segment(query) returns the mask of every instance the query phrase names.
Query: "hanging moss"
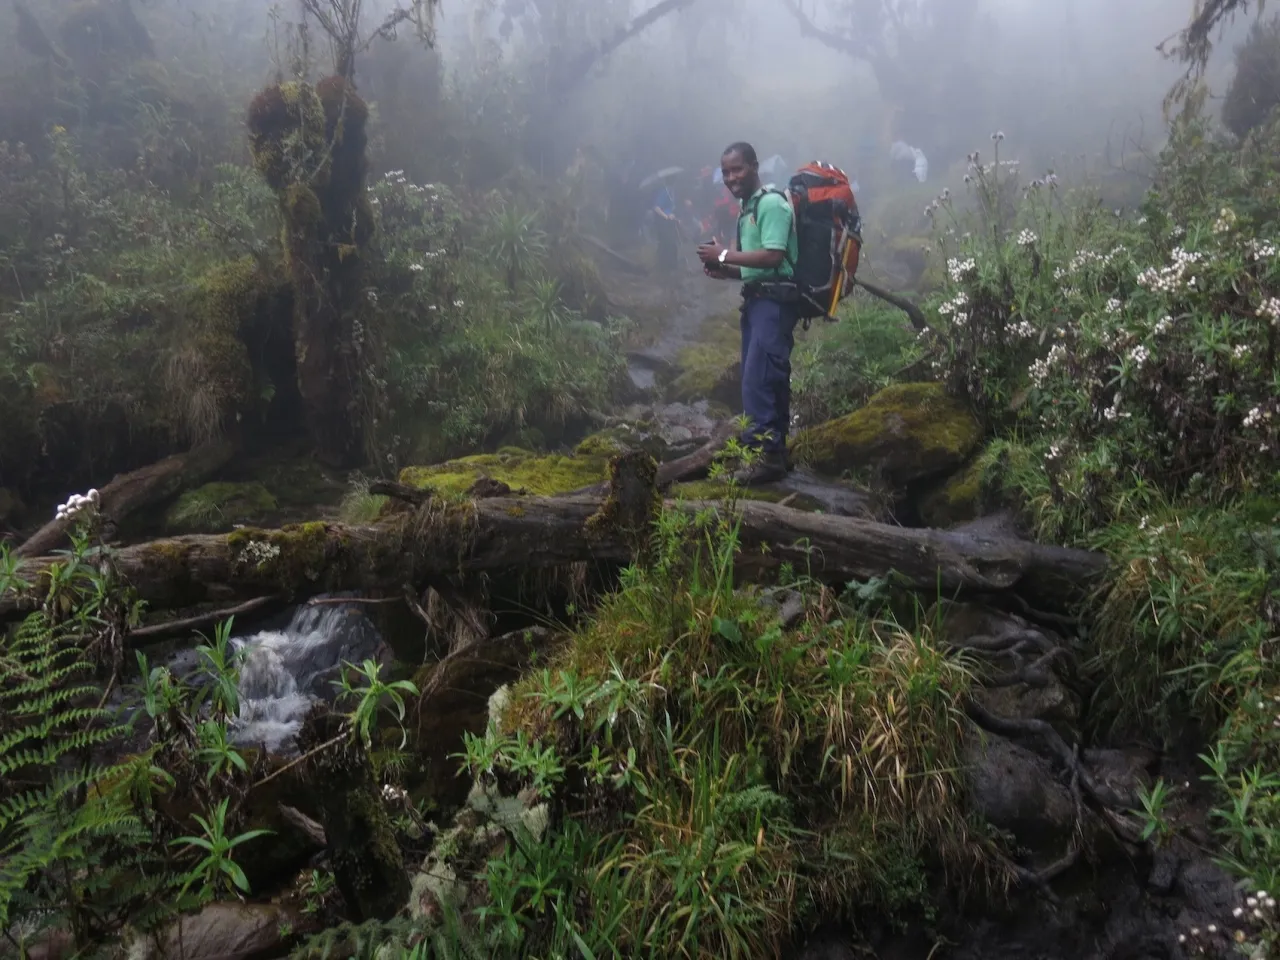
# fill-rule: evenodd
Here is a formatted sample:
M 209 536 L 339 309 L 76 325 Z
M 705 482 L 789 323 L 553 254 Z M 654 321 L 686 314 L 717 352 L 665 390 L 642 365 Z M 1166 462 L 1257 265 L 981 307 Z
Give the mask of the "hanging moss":
M 249 142 L 255 168 L 272 188 L 279 191 L 298 178 L 303 170 L 312 184 L 323 182 L 327 175 L 327 164 L 321 161 L 325 150 L 325 124 L 324 109 L 315 91 L 310 85 L 297 81 L 267 86 L 252 99 L 248 113 Z
M 271 282 L 261 274 L 255 259 L 247 257 L 217 266 L 198 281 L 193 292 L 190 311 L 194 329 L 184 338 L 202 363 L 200 388 L 211 388 L 224 412 L 243 404 L 251 394 L 253 386 L 253 371 L 241 333 L 254 322 L 264 304 L 274 293 Z

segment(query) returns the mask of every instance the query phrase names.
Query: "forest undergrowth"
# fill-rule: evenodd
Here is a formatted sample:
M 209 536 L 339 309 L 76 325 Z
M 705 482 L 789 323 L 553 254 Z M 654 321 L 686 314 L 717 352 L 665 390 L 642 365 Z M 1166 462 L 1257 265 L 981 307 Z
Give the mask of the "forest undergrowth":
M 943 899 L 999 898 L 1014 874 L 1012 850 L 970 811 L 963 752 L 974 672 L 942 642 L 933 598 L 903 598 L 878 581 L 823 588 L 795 569 L 767 589 L 736 583 L 735 492 L 701 515 L 664 511 L 636 563 L 549 655 L 491 701 L 488 728 L 458 744 L 456 759 L 476 782 L 452 827 L 406 790 L 417 747 L 405 718 L 420 694 L 413 682 L 386 678 L 371 661 L 343 669 L 332 714 L 320 709 L 297 767 L 234 745 L 239 670 L 227 620 L 196 648 L 203 670 L 188 684 L 128 647 L 143 610 L 113 573 L 89 508 L 64 555 L 38 586 L 0 546 L 0 594 L 37 592 L 37 609 L 5 632 L 0 657 L 0 931 L 24 947 L 59 931 L 88 956 L 136 940 L 215 900 L 278 898 L 298 911 L 280 941 L 304 956 L 455 957 L 764 956 L 819 921 L 855 923 L 868 912 L 900 926 L 929 918 Z M 1003 134 L 969 160 L 969 198 L 943 194 L 928 206 L 947 280 L 928 305 L 931 327 L 918 336 L 899 316 L 860 304 L 798 352 L 796 409 L 812 421 L 846 413 L 905 371 L 937 377 L 983 420 L 983 486 L 1015 509 L 1039 540 L 1104 550 L 1114 574 L 1081 612 L 1091 740 L 1152 740 L 1170 754 L 1190 750 L 1200 783 L 1154 782 L 1140 797 L 1145 840 L 1164 845 L 1207 797 L 1222 861 L 1263 906 L 1280 883 L 1280 697 L 1274 584 L 1280 552 L 1280 376 L 1280 118 L 1236 144 L 1192 119 L 1177 123 L 1140 211 L 1111 211 L 1049 172 L 1027 182 L 1000 156 Z M 74 418 L 113 408 L 158 436 L 205 440 L 248 418 L 269 419 L 283 387 L 267 357 L 284 271 L 276 199 L 248 168 L 219 167 L 198 207 L 121 174 L 104 180 L 67 131 L 54 127 L 40 163 L 13 144 L 0 153 L 0 206 L 8 212 L 1 293 L 7 339 L 0 360 L 0 414 L 8 425 L 0 467 L 49 442 L 50 410 Z M 361 317 L 369 322 L 367 384 L 387 402 L 371 427 L 378 456 L 394 467 L 515 431 L 548 428 L 609 401 L 627 323 L 612 319 L 580 250 L 571 199 L 519 188 L 482 196 L 390 172 L 368 188 L 379 226 Z M 284 828 L 261 811 L 293 777 L 346 777 L 358 830 L 330 838 L 343 867 L 304 870 L 288 887 L 256 882 L 264 853 Z M 1261 905 L 1254 930 L 1272 946 L 1279 932 Z M 780 597 L 803 596 L 803 615 L 783 621 Z
M 946 288 L 931 304 L 938 320 L 925 338 L 935 373 L 986 418 L 994 437 L 982 455 L 986 482 L 1017 504 L 1037 538 L 1104 550 L 1114 562 L 1115 577 L 1095 599 L 1089 645 L 1097 691 L 1089 713 L 1104 734 L 1155 734 L 1171 749 L 1199 743 L 1200 785 L 1157 782 L 1143 802 L 1157 836 L 1163 838 L 1182 808 L 1207 792 L 1213 803 L 1212 821 L 1230 868 L 1256 889 L 1272 891 L 1280 879 L 1280 781 L 1275 770 L 1280 731 L 1276 633 L 1280 615 L 1274 593 L 1280 535 L 1280 374 L 1275 363 L 1280 304 L 1280 123 L 1275 117 L 1238 145 L 1193 120 L 1177 124 L 1140 211 L 1112 211 L 1062 187 L 1051 172 L 1028 182 L 998 159 L 1002 134 L 994 135 L 991 156 L 972 154 L 968 177 L 978 205 L 967 215 L 948 194 L 929 205 L 948 272 Z

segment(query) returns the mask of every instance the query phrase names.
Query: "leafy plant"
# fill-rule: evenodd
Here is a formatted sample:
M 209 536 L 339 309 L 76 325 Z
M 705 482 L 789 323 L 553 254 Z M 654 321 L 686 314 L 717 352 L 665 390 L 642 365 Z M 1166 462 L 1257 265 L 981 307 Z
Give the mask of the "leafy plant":
M 223 890 L 231 893 L 233 888 L 245 893 L 250 891 L 248 880 L 240 866 L 233 860 L 232 853 L 236 847 L 254 838 L 272 832 L 265 829 L 253 829 L 231 837 L 226 835 L 228 798 L 223 798 L 212 810 L 208 818 L 195 814 L 191 815 L 204 832 L 199 836 L 191 835 L 175 838 L 171 844 L 201 851 L 205 854 L 188 873 L 183 885 L 184 891 L 193 884 L 200 884 L 206 894 L 213 894 Z
M 404 695 L 417 696 L 419 692 L 415 684 L 408 680 L 386 682 L 381 677 L 381 669 L 375 661 L 366 658 L 359 668 L 345 661 L 341 679 L 333 682 L 339 689 L 339 700 L 356 700 L 355 705 L 348 717 L 353 733 L 367 748 L 371 746 L 373 729 L 379 710 L 386 706 L 394 715 L 401 732 L 401 748 L 408 737 L 403 728 L 405 713 Z

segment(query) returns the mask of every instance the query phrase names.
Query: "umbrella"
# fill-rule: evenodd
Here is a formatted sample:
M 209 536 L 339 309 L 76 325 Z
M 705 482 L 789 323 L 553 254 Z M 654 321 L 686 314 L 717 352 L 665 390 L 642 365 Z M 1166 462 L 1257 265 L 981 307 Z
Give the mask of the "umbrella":
M 638 186 L 639 189 L 644 189 L 667 177 L 676 175 L 683 172 L 683 168 L 674 166 L 665 168 L 651 175 L 643 180 Z
M 786 170 L 786 162 L 780 155 L 775 154 L 759 164 L 759 171 L 766 176 L 771 176 Z

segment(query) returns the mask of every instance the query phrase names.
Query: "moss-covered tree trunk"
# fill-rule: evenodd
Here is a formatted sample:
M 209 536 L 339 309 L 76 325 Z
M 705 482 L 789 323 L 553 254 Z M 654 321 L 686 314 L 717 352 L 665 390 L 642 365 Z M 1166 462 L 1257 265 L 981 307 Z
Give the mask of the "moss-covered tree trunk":
M 366 303 L 362 288 L 366 249 L 373 232 L 373 215 L 366 193 L 366 106 L 345 78 L 333 75 L 313 86 L 298 81 L 269 86 L 256 96 L 249 110 L 250 141 L 257 168 L 280 197 L 284 226 L 283 245 L 294 298 L 293 325 L 298 385 L 318 459 L 332 466 L 352 466 L 364 460 L 364 420 L 361 400 L 364 332 L 359 316 Z
M 336 883 L 348 906 L 362 920 L 389 920 L 408 900 L 411 884 L 387 813 L 367 758 L 360 748 L 348 740 L 319 752 L 308 765 L 307 777 L 315 785 L 315 798 L 323 824 Z M 321 707 L 310 713 L 297 739 L 304 752 L 342 735 L 342 719 Z

